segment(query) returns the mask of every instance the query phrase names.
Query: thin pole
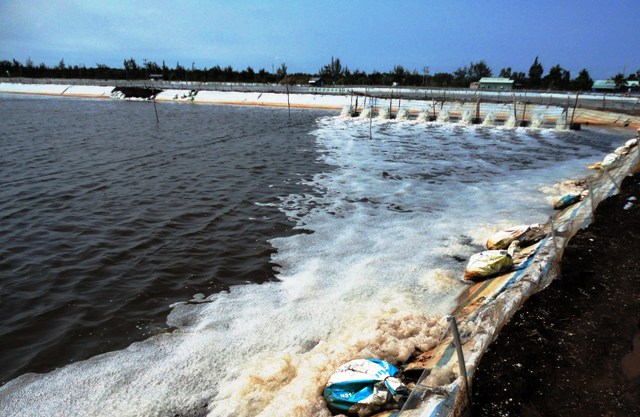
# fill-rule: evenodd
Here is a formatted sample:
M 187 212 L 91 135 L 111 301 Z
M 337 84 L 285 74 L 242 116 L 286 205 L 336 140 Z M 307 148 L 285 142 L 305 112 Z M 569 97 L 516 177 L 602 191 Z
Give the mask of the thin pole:
M 577 92 L 576 95 L 575 101 L 571 118 L 571 125 L 573 125 L 574 118 L 576 109 L 578 104 L 578 100 L 580 92 Z
M 603 170 L 606 175 L 612 182 L 618 191 L 618 192 L 621 191 L 621 188 L 610 173 L 606 169 L 604 170 Z
M 516 127 L 517 125 L 517 107 L 516 96 L 514 92 L 513 97 L 513 110 L 515 122 Z
M 467 375 L 466 368 L 459 331 L 457 325 L 456 321 L 455 316 L 452 315 L 447 317 L 448 322 L 449 321 L 451 330 L 453 335 L 454 343 L 456 347 L 457 356 L 458 358 L 459 370 L 464 382 L 467 395 L 468 402 L 470 408 L 472 403 L 470 389 L 468 380 Z
M 568 125 L 568 119 L 569 115 L 568 113 L 570 102 L 570 98 L 571 97 L 567 96 L 567 102 L 565 108 L 565 121 L 564 128 L 566 129 Z
M 432 102 L 433 114 L 434 120 L 436 116 L 436 112 L 435 105 L 436 107 L 435 97 L 432 90 L 431 95 L 432 93 Z
M 153 97 L 153 101 L 154 107 L 156 118 L 157 124 L 159 124 L 159 120 L 158 115 L 157 108 L 156 104 L 155 95 Z
M 373 106 L 373 100 L 374 99 L 370 98 L 370 115 L 369 134 L 369 138 L 371 141 L 372 137 L 372 124 Z
M 291 115 L 290 101 L 289 96 L 289 88 L 288 83 L 285 84 L 286 88 L 287 98 L 288 112 L 288 116 L 290 119 Z

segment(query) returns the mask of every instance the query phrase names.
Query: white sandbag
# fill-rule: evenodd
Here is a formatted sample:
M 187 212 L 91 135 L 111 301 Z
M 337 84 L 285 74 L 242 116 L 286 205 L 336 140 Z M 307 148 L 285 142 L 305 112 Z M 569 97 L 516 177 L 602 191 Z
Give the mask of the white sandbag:
M 507 250 L 488 250 L 473 255 L 470 259 L 465 269 L 464 276 L 464 280 L 478 280 L 492 276 L 509 270 L 513 268 L 513 259 Z

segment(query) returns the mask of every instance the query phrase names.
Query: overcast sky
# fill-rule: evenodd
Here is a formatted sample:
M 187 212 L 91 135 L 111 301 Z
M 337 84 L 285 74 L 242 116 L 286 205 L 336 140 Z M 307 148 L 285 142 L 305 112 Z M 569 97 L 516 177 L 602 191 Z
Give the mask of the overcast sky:
M 289 72 L 316 72 L 334 56 L 351 69 L 390 71 L 395 64 L 420 72 L 428 65 L 431 73 L 450 72 L 471 62 L 485 60 L 497 76 L 501 68 L 509 66 L 515 71 L 527 72 L 537 55 L 546 71 L 558 63 L 575 77 L 581 68 L 587 68 L 593 78 L 607 78 L 625 70 L 626 74 L 640 70 L 640 0 L 499 0 L 493 1 L 471 0 L 340 0 L 254 0 L 167 1 L 51 0 L 0 0 L 0 59 L 16 59 L 24 63 L 29 56 L 35 64 L 55 65 L 62 59 L 69 65 L 94 66 L 99 63 L 122 68 L 124 59 L 132 57 L 141 65 L 145 58 L 173 67 L 178 61 L 182 66 L 211 67 L 215 65 L 270 70 L 285 62 Z

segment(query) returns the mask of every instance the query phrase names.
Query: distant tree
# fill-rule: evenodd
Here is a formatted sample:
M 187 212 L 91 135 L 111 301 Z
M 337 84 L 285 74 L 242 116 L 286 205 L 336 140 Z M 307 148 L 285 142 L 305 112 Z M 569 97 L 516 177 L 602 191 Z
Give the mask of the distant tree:
M 626 87 L 626 76 L 622 73 L 617 73 L 614 77 L 610 78 L 615 82 L 616 86 L 616 88 L 621 90 L 622 89 Z
M 514 81 L 514 86 L 516 86 L 521 87 L 525 85 L 527 80 L 526 75 L 524 72 L 513 72 L 510 78 Z
M 593 85 L 593 80 L 590 75 L 587 69 L 582 69 L 579 73 L 577 77 L 571 82 L 571 89 L 577 91 L 590 91 Z
M 342 65 L 339 58 L 335 58 L 332 56 L 329 64 L 322 67 L 319 72 L 320 77 L 324 78 L 331 81 L 334 84 L 343 78 L 344 74 L 344 69 L 343 71 Z
M 258 71 L 256 79 L 256 82 L 266 83 L 270 82 L 271 78 L 271 74 L 270 74 L 266 71 L 267 70 L 263 68 Z
M 129 60 L 125 59 L 123 63 L 127 79 L 135 78 L 137 77 L 137 73 L 139 68 L 134 58 L 132 56 Z
M 453 85 L 454 77 L 452 74 L 448 73 L 441 73 L 443 72 L 434 74 L 431 80 L 435 87 L 436 86 L 443 87 L 447 87 Z
M 357 69 L 352 72 L 348 82 L 351 84 L 359 85 L 368 84 L 369 82 L 367 72 Z
M 470 83 L 468 76 L 469 72 L 469 68 L 467 66 L 463 67 L 460 67 L 455 70 L 452 77 L 452 82 L 450 85 L 461 87 L 467 87 Z
M 541 86 L 542 76 L 543 72 L 544 74 L 544 69 L 538 60 L 538 56 L 536 56 L 534 62 L 530 68 L 528 73 L 529 77 L 529 81 L 530 87 L 534 88 L 538 88 Z
M 491 77 L 493 72 L 483 59 L 476 63 L 472 62 L 467 66 L 458 68 L 453 74 L 453 85 L 460 87 L 468 87 L 470 83 L 479 81 L 482 77 Z
M 284 79 L 286 77 L 287 73 L 287 67 L 285 63 L 282 63 L 281 65 L 276 72 L 277 79 L 280 80 Z
M 367 78 L 367 84 L 372 85 L 379 85 L 383 84 L 384 77 L 383 74 L 376 70 L 374 70 Z
M 543 78 L 543 85 L 547 88 L 551 90 L 567 90 L 569 87 L 570 77 L 570 73 L 562 68 L 560 65 L 555 65 L 550 69 L 548 74 Z
M 240 73 L 240 81 L 245 82 L 253 82 L 255 78 L 255 72 L 251 66 L 248 66 L 247 68 Z
M 107 79 L 110 77 L 110 69 L 106 64 L 96 63 L 95 74 L 98 78 Z
M 211 81 L 218 82 L 222 81 L 222 70 L 220 66 L 219 65 L 215 65 L 215 66 L 209 69 L 208 72 L 208 77 Z
M 186 71 L 185 69 L 178 61 L 172 73 L 172 74 L 171 78 L 179 80 L 183 80 L 186 81 Z
M 571 89 L 575 91 L 589 91 L 593 86 L 593 82 L 588 70 L 584 69 L 578 73 L 578 76 L 571 81 Z
M 232 66 L 228 65 L 222 70 L 222 81 L 227 82 L 235 81 L 236 72 L 234 71 Z M 281 67 L 278 71 L 281 71 L 283 68 L 284 74 L 283 78 L 286 74 L 287 69 L 285 64 L 283 63 Z
M 407 72 L 403 66 L 399 65 L 395 65 L 393 69 L 392 76 L 392 82 L 399 84 L 397 85 L 402 85 L 405 83 L 407 76 Z
M 504 78 L 509 78 L 509 80 L 512 76 L 512 71 L 511 67 L 507 67 L 500 70 L 499 77 Z
M 471 63 L 468 68 L 468 72 L 467 77 L 470 82 L 474 82 L 478 81 L 482 78 L 487 77 L 492 77 L 492 71 L 491 69 L 484 60 L 482 60 L 475 63 Z
M 163 79 L 168 80 L 170 77 L 170 71 L 164 60 L 162 62 L 162 69 Z
M 148 61 L 144 64 L 148 75 L 153 74 L 159 74 L 163 72 L 160 66 L 154 61 Z
M 420 74 L 416 68 L 414 68 L 411 72 L 407 73 L 407 75 L 405 81 L 405 85 L 419 86 L 424 84 L 424 82 L 426 79 L 425 74 Z

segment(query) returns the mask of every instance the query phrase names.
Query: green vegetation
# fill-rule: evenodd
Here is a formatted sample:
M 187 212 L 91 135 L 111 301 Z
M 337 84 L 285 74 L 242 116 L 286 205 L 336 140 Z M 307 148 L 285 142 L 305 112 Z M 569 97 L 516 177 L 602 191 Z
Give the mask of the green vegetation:
M 172 68 L 168 67 L 163 60 L 161 65 L 153 61 L 144 60 L 143 65 L 139 65 L 134 58 L 124 59 L 122 68 L 114 68 L 98 63 L 93 67 L 82 65 L 67 65 L 62 58 L 57 66 L 50 67 L 42 63 L 36 66 L 29 58 L 24 64 L 15 60 L 0 60 L 0 75 L 11 77 L 42 78 L 67 78 L 125 80 L 144 80 L 154 77 L 169 81 L 268 83 L 306 84 L 311 77 L 320 76 L 327 85 L 386 85 L 465 88 L 484 77 L 493 77 L 493 71 L 484 60 L 456 69 L 453 73 L 429 73 L 429 67 L 423 67 L 420 72 L 415 69 L 411 71 L 401 65 L 395 65 L 391 71 L 385 72 L 374 71 L 370 73 L 356 69 L 352 71 L 337 58 L 331 57 L 330 62 L 319 69 L 317 74 L 296 73 L 289 74 L 285 63 L 281 64 L 276 71 L 267 72 L 264 68 L 257 71 L 250 67 L 243 70 L 236 70 L 229 66 L 222 68 L 217 65 L 210 68 L 197 68 L 194 62 L 189 68 L 178 63 Z M 522 88 L 539 90 L 582 91 L 590 90 L 593 82 L 586 68 L 581 70 L 577 77 L 571 80 L 571 73 L 557 64 L 551 67 L 547 74 L 537 56 L 527 73 L 512 71 L 511 67 L 500 69 L 499 77 L 513 79 L 515 88 Z M 616 74 L 611 77 L 621 89 L 628 81 L 640 79 L 640 70 L 628 75 Z

